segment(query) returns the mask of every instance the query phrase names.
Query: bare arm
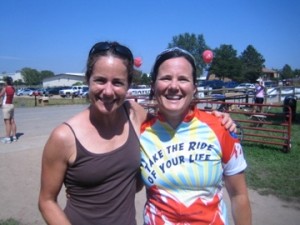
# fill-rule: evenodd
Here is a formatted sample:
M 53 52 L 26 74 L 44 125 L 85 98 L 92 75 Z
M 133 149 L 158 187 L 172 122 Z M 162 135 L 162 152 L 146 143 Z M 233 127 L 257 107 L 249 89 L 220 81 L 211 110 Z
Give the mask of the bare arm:
M 252 220 L 250 202 L 249 200 L 247 187 L 244 174 L 243 172 L 232 176 L 225 176 L 225 185 L 229 195 L 231 203 L 232 215 L 234 220 L 234 224 L 237 225 L 250 225 L 252 224 Z
M 68 163 L 68 158 L 70 157 L 71 153 L 69 149 L 72 149 L 73 145 L 72 136 L 64 125 L 62 125 L 53 131 L 46 144 L 44 148 L 42 159 L 41 185 L 39 197 L 39 209 L 47 224 L 67 225 L 71 224 L 57 202 L 57 198 L 62 186 L 64 178 Z
M 130 118 L 132 122 L 133 120 L 133 125 L 135 129 L 137 136 L 141 135 L 140 134 L 140 128 L 142 124 L 147 118 L 147 116 L 149 116 L 145 109 L 139 104 L 135 102 L 131 101 L 130 101 L 128 105 L 129 105 L 130 113 Z M 142 190 L 144 185 L 144 183 L 143 183 L 140 171 L 137 173 L 136 180 L 136 192 L 138 192 Z
M 0 92 L 0 98 L 4 96 L 5 91 L 5 87 L 3 87 Z

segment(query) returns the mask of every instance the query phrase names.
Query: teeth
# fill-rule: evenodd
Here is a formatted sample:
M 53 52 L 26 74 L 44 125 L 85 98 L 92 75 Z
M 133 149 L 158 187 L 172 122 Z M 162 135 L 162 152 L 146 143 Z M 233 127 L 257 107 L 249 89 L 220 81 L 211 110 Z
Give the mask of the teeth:
M 97 99 L 102 102 L 102 103 L 107 105 L 112 104 L 115 102 L 113 101 L 105 101 L 104 99 L 100 98 Z
M 113 104 L 115 102 L 113 101 L 103 101 L 104 104 Z
M 174 100 L 178 100 L 182 98 L 179 96 L 166 96 L 167 99 Z

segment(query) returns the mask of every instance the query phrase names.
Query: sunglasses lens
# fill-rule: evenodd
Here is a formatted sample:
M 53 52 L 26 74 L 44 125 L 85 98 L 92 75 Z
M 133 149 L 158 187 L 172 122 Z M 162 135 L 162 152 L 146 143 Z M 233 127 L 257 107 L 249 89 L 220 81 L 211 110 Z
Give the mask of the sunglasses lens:
M 107 42 L 98 42 L 100 43 L 96 43 L 92 48 L 89 53 L 89 57 L 90 56 L 94 54 L 96 54 L 103 51 L 107 51 L 110 47 L 109 43 Z
M 133 61 L 133 56 L 130 50 L 126 47 L 121 45 L 118 45 L 114 47 L 115 51 L 129 59 L 131 60 L 129 61 Z
M 117 54 L 126 57 L 129 61 L 133 61 L 133 56 L 130 50 L 126 47 L 116 43 L 102 42 L 98 42 L 100 43 L 95 44 L 92 48 L 89 53 L 89 56 L 102 52 L 109 51 L 107 50 L 111 49 Z

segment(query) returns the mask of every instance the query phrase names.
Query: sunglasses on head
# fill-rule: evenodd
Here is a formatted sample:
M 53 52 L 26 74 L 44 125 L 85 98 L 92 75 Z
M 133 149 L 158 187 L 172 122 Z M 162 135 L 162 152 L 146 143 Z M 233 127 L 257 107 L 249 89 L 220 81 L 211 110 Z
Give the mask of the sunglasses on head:
M 129 48 L 126 47 L 115 42 L 98 42 L 92 47 L 89 53 L 89 57 L 93 55 L 101 52 L 105 52 L 109 50 L 111 50 L 118 55 L 124 56 L 126 58 L 130 61 L 133 62 L 133 57 L 132 53 Z
M 171 53 L 176 52 L 186 55 L 187 55 L 193 59 L 194 62 L 195 60 L 195 59 L 193 55 L 189 52 L 181 48 L 177 47 L 174 47 L 167 49 L 162 52 L 156 57 L 156 61 L 160 60 L 163 57 L 167 54 Z

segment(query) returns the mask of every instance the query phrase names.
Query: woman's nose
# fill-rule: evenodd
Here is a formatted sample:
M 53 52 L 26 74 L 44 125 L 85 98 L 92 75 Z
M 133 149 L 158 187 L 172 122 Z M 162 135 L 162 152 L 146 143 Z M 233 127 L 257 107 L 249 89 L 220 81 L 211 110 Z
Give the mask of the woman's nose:
M 108 96 L 114 95 L 113 94 L 113 88 L 111 84 L 107 83 L 104 88 L 104 89 L 103 93 Z
M 169 87 L 171 89 L 177 90 L 178 88 L 178 81 L 174 79 L 175 80 L 171 80 Z

